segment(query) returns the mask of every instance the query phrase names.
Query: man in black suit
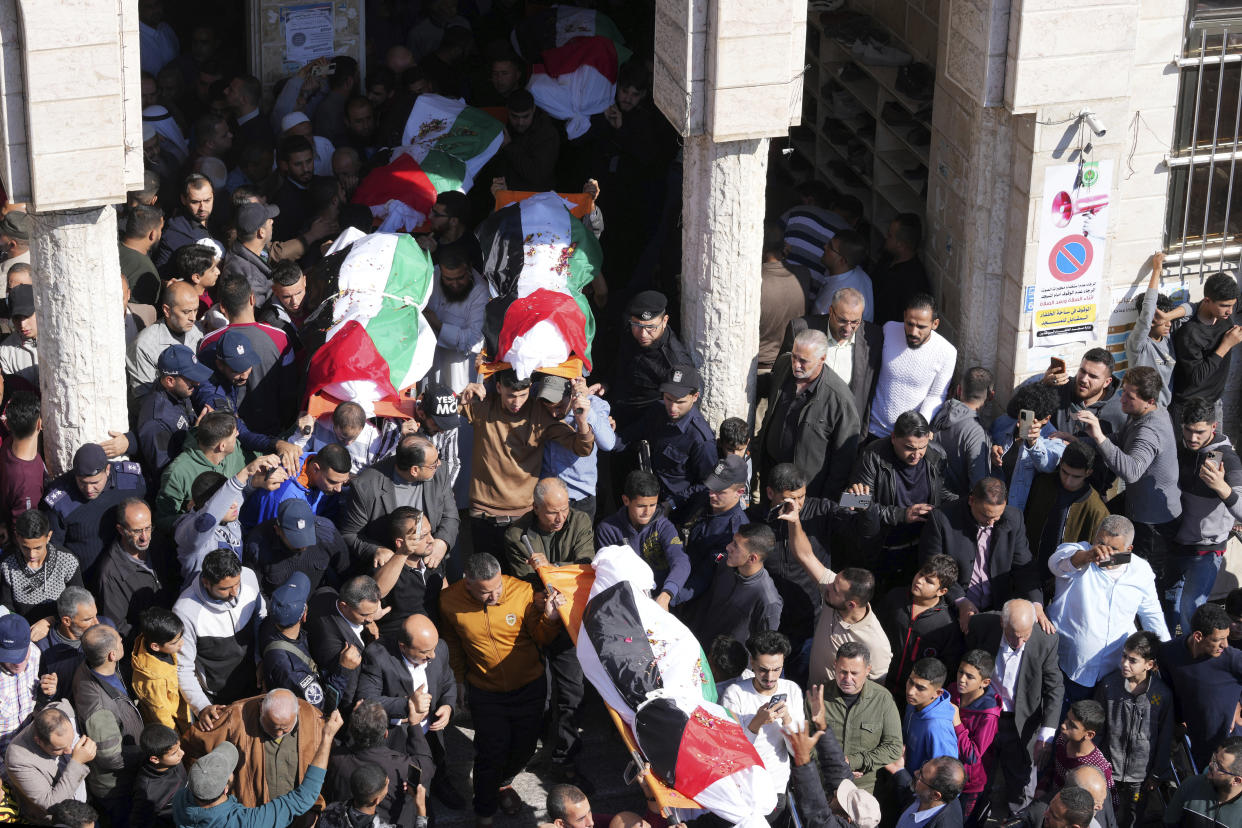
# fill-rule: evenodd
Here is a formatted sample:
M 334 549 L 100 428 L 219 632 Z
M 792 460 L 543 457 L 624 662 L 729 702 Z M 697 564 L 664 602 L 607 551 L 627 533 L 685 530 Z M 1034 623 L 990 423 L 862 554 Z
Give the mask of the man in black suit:
M 1039 576 L 1029 548 L 1021 511 L 1007 504 L 1007 491 L 1004 482 L 994 477 L 986 477 L 976 483 L 966 501 L 960 500 L 932 512 L 920 538 L 919 560 L 921 565 L 937 554 L 950 555 L 958 565 L 958 581 L 950 585 L 946 600 L 955 605 L 965 633 L 971 616 L 979 612 L 999 610 L 1010 598 L 1025 598 L 1040 606 L 1042 599 Z M 1039 607 L 1040 625 L 1050 630 Z M 975 573 L 976 563 L 981 563 L 981 572 Z M 984 561 L 977 561 L 982 551 Z
M 881 326 L 864 320 L 865 302 L 861 293 L 852 288 L 843 288 L 835 294 L 827 314 L 817 314 L 796 318 L 790 322 L 781 349 L 782 353 L 791 351 L 794 339 L 798 333 L 809 328 L 825 332 L 829 341 L 827 364 L 849 387 L 860 422 L 860 437 L 865 437 L 882 356 L 883 335 Z
M 379 461 L 356 477 L 340 525 L 342 535 L 357 559 L 373 558 L 375 567 L 382 566 L 391 556 L 389 516 L 400 506 L 412 506 L 425 514 L 430 522 L 433 538 L 428 567 L 435 569 L 457 539 L 459 517 L 450 481 L 434 444 L 423 435 L 412 434 L 401 438 L 394 456 Z
M 322 679 L 329 681 L 342 671 L 346 673 L 346 690 L 342 695 L 340 710 L 350 710 L 356 697 L 360 666 L 349 668 L 340 664 L 340 655 L 351 645 L 361 655 L 367 643 L 376 640 L 379 636 L 376 620 L 382 613 L 380 589 L 371 576 L 359 576 L 344 582 L 338 595 L 335 590 L 324 588 L 313 594 L 309 602 L 306 629 L 312 658 L 322 666 Z
M 390 778 L 388 792 L 376 808 L 376 817 L 401 828 L 415 828 L 417 812 L 413 799 L 405 793 L 404 784 L 408 782 L 412 791 L 414 785 L 431 777 L 434 765 L 426 739 L 420 728 L 409 728 L 405 743 L 400 747 L 390 746 L 389 715 L 377 701 L 362 701 L 352 712 L 346 736 L 342 743 L 334 747 L 329 761 L 322 794 L 328 803 L 351 798 L 350 776 L 360 765 L 371 763 L 380 766 Z
M 1002 711 L 995 743 L 1001 784 L 993 787 L 994 817 L 1018 813 L 1030 803 L 1035 789 L 1037 773 L 1050 755 L 1060 718 L 1064 691 L 1062 674 L 1058 665 L 1059 635 L 1045 632 L 1038 624 L 1035 607 L 1029 600 L 1015 598 L 1005 603 L 1000 613 L 980 613 L 971 617 L 966 638 L 966 649 L 983 649 L 994 656 L 996 663 L 990 687 L 1000 696 Z
M 453 714 L 457 696 L 457 684 L 450 665 L 447 644 L 441 640 L 434 624 L 425 615 L 408 616 L 395 639 L 382 638 L 366 646 L 357 687 L 357 697 L 378 702 L 388 714 L 390 722 L 404 729 L 418 729 L 425 734 L 437 767 L 443 768 L 445 746 L 442 734 Z M 432 793 L 451 807 L 464 807 L 465 801 L 447 783 L 447 775 L 440 774 L 432 781 Z

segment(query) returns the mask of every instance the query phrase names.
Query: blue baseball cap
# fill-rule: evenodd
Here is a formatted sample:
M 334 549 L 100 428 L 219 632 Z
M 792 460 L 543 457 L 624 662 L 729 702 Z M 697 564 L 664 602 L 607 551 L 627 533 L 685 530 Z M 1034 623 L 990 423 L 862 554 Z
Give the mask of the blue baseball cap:
M 162 376 L 180 376 L 197 385 L 205 382 L 211 378 L 211 370 L 199 362 L 193 351 L 185 345 L 173 344 L 164 349 L 157 361 L 157 368 Z
M 252 368 L 258 364 L 257 356 L 248 337 L 239 330 L 226 330 L 217 344 L 217 354 L 232 371 L 240 373 Z
M 296 549 L 309 547 L 317 543 L 314 514 L 307 502 L 299 498 L 290 498 L 279 505 L 277 513 L 277 522 L 290 546 Z
M 29 623 L 20 615 L 12 613 L 0 617 L 0 663 L 9 664 L 19 664 L 24 662 L 28 654 L 31 642 L 31 629 Z
M 276 625 L 281 628 L 287 628 L 301 620 L 310 592 L 310 581 L 306 574 L 300 571 L 295 571 L 288 580 L 273 592 L 269 605 L 269 611 Z

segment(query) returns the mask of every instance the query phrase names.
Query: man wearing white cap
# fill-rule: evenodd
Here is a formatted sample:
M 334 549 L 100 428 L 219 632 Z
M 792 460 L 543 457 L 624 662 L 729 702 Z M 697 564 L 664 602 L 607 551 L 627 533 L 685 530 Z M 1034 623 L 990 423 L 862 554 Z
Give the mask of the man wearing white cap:
M 318 747 L 301 783 L 289 793 L 253 808 L 247 808 L 230 794 L 231 781 L 240 758 L 237 748 L 231 742 L 223 742 L 193 765 L 188 774 L 188 785 L 173 797 L 173 814 L 176 825 L 194 825 L 202 828 L 245 825 L 249 828 L 284 828 L 297 817 L 308 812 L 315 803 L 322 787 L 334 735 L 343 724 L 339 711 L 334 711 L 324 723 Z
M 333 143 L 326 138 L 314 135 L 310 119 L 304 112 L 294 111 L 284 116 L 281 122 L 281 138 L 291 135 L 302 135 L 311 141 L 314 151 L 314 174 L 318 176 L 333 176 L 332 159 L 335 149 Z

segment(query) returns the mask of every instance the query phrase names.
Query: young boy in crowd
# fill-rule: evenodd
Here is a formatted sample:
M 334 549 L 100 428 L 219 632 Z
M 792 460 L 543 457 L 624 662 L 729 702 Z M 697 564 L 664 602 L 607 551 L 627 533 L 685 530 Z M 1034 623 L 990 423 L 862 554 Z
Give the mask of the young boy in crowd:
M 144 761 L 134 782 L 132 811 L 129 825 L 136 827 L 172 828 L 174 824 L 172 812 L 172 800 L 176 792 L 187 784 L 187 774 L 182 762 L 184 755 L 176 730 L 155 722 L 146 725 L 140 736 L 139 743 Z
M 622 497 L 623 508 L 611 516 L 601 521 L 596 530 L 596 548 L 619 545 L 628 545 L 652 568 L 657 589 L 654 598 L 665 610 L 680 591 L 690 573 L 690 562 L 679 535 L 671 522 L 659 510 L 659 480 L 653 473 L 637 470 L 626 476 Z
M 907 768 L 920 769 L 926 761 L 939 756 L 958 758 L 958 745 L 954 726 L 955 710 L 950 701 L 948 692 L 943 689 L 947 674 L 946 666 L 936 658 L 924 658 L 915 662 L 906 684 L 905 697 L 907 705 L 903 718 L 903 735 L 906 749 L 905 764 Z
M 992 744 L 998 729 L 1002 708 L 999 696 L 991 687 L 991 678 L 995 664 L 994 657 L 985 650 L 973 649 L 963 655 L 957 669 L 957 681 L 948 688 L 950 699 L 955 707 L 954 729 L 957 737 L 959 754 L 965 770 L 965 782 L 960 799 L 966 828 L 979 825 L 979 816 L 976 812 L 988 799 L 979 796 L 987 789 L 988 769 L 993 763 Z
M 749 428 L 745 420 L 735 417 L 730 417 L 722 421 L 718 430 L 717 447 L 718 459 L 723 459 L 727 456 L 734 455 L 742 458 L 746 463 L 746 483 L 742 498 L 743 507 L 751 503 L 751 496 L 750 483 L 753 473 L 753 466 L 751 456 L 749 452 L 749 444 L 751 437 Z
M 1155 672 L 1159 640 L 1153 632 L 1139 631 L 1128 637 L 1123 646 L 1120 670 L 1104 676 L 1096 687 L 1095 698 L 1103 707 L 1105 724 L 1099 740 L 1102 753 L 1114 768 L 1118 826 L 1126 828 L 1140 824 L 1145 807 L 1148 792 L 1168 767 L 1173 723 L 1172 693 L 1169 687 Z
M 928 559 L 916 573 L 909 588 L 896 588 L 890 591 L 879 608 L 879 620 L 888 634 L 895 659 L 887 677 L 887 685 L 895 694 L 905 687 L 913 665 L 919 658 L 933 657 L 943 662 L 947 670 L 955 670 L 963 647 L 960 625 L 953 610 L 945 599 L 949 586 L 958 580 L 958 564 L 948 555 L 938 554 Z
M 1073 703 L 1062 721 L 1055 744 L 1052 790 L 1058 790 L 1064 786 L 1066 774 L 1075 768 L 1088 765 L 1095 767 L 1104 773 L 1110 792 L 1113 787 L 1112 765 L 1096 745 L 1094 741 L 1105 725 L 1104 707 L 1098 702 L 1087 699 Z
M 170 610 L 162 607 L 151 607 L 141 616 L 141 632 L 135 641 L 132 652 L 132 688 L 144 721 L 164 725 L 182 733 L 191 724 L 188 704 L 181 695 L 177 673 L 177 658 L 182 644 L 184 627 L 180 617 Z

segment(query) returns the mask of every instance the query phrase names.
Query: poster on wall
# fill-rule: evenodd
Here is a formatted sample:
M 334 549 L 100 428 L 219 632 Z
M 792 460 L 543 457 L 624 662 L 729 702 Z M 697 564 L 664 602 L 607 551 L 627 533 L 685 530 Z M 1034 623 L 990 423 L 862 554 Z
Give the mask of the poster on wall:
M 1103 275 L 1113 161 L 1099 161 L 1050 167 L 1046 171 L 1041 205 L 1034 304 L 1031 331 L 1031 347 L 1047 347 L 1066 343 L 1093 341 L 1096 324 L 1107 319 L 1109 309 L 1101 308 Z
M 288 7 L 282 10 L 285 38 L 285 64 L 300 67 L 320 57 L 331 58 L 334 54 L 334 12 L 332 3 L 321 3 Z

